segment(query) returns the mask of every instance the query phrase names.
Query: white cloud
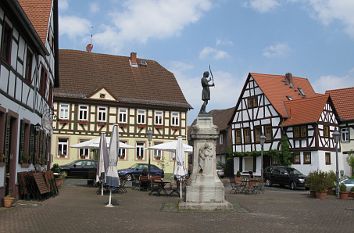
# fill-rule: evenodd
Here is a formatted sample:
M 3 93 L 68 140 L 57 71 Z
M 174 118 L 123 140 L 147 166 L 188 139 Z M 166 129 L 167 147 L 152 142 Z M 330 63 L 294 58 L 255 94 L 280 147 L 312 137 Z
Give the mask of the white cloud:
M 354 87 L 354 69 L 347 74 L 343 76 L 329 75 L 322 76 L 317 79 L 314 83 L 314 86 L 317 92 L 322 93 L 323 93 L 327 90 L 350 87 Z
M 270 11 L 278 7 L 280 4 L 278 0 L 249 0 L 246 4 L 246 6 L 250 7 L 255 10 L 261 13 L 265 13 Z
M 69 0 L 59 0 L 58 3 L 59 10 L 63 11 L 67 9 L 68 9 L 69 6 L 68 1 Z
M 319 21 L 325 25 L 329 25 L 332 21 L 340 21 L 344 25 L 346 33 L 350 35 L 354 39 L 354 1 L 352 0 L 307 0 L 313 9 L 315 16 Z
M 116 11 L 109 14 L 112 24 L 110 25 L 104 25 L 104 30 L 96 34 L 96 38 L 100 38 L 96 42 L 107 49 L 116 49 L 123 46 L 126 42 L 135 42 L 144 43 L 151 39 L 163 39 L 179 35 L 185 27 L 200 20 L 204 13 L 210 10 L 212 5 L 212 0 L 181 0 L 177 2 L 174 0 L 129 0 L 122 3 L 123 11 Z M 116 35 L 118 37 L 112 37 L 112 35 Z M 110 43 L 101 43 L 104 41 Z
M 209 111 L 215 109 L 224 109 L 229 108 L 235 106 L 241 90 L 244 85 L 234 85 L 239 83 L 243 84 L 245 76 L 236 77 L 232 74 L 224 71 L 217 70 L 213 71 L 215 79 L 215 87 L 210 88 L 211 95 L 211 99 L 208 104 L 206 110 Z M 203 101 L 201 99 L 201 94 L 202 90 L 201 81 L 203 71 L 201 71 L 199 76 L 194 75 L 189 73 L 193 70 L 194 65 L 181 62 L 173 62 L 169 68 L 174 74 L 187 100 L 192 106 L 194 109 L 188 113 L 188 124 L 191 124 L 198 114 Z
M 271 45 L 267 47 L 263 50 L 263 56 L 267 57 L 268 58 L 279 58 L 287 56 L 289 54 L 291 50 L 289 46 L 285 43 L 277 43 L 272 45 Z
M 225 39 L 217 39 L 216 42 L 216 46 L 233 46 L 233 42 L 231 40 Z
M 96 13 L 100 11 L 100 7 L 99 7 L 98 3 L 91 3 L 89 6 L 91 14 L 92 13 Z
M 71 39 L 75 39 L 78 37 L 84 37 L 88 35 L 90 30 L 90 22 L 86 19 L 74 16 L 59 16 L 59 30 L 60 36 L 66 35 L 67 36 Z
M 225 59 L 231 56 L 225 51 L 221 50 L 220 50 L 210 47 L 204 47 L 199 54 L 199 58 L 202 59 L 211 58 L 217 60 Z

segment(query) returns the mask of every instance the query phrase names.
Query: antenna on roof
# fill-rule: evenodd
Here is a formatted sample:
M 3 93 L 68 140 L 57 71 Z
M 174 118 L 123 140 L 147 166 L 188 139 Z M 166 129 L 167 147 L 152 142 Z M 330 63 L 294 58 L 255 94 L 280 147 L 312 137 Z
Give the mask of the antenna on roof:
M 92 32 L 93 26 L 91 26 L 90 42 L 90 43 L 86 45 L 86 51 L 90 53 L 91 52 L 93 48 L 93 44 L 92 40 L 93 36 Z

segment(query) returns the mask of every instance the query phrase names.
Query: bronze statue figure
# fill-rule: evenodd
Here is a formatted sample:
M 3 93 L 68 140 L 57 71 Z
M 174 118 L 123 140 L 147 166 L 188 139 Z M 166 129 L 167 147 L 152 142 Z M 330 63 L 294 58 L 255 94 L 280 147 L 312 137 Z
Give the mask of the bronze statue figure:
M 214 82 L 212 78 L 213 77 L 209 77 L 209 72 L 207 71 L 205 71 L 201 80 L 202 88 L 203 86 L 202 95 L 202 100 L 204 101 L 199 112 L 199 114 L 205 114 L 206 112 L 206 104 L 207 106 L 209 99 L 210 101 L 210 91 L 209 87 L 214 86 L 215 86 Z M 213 81 L 212 82 L 212 83 L 209 82 Z

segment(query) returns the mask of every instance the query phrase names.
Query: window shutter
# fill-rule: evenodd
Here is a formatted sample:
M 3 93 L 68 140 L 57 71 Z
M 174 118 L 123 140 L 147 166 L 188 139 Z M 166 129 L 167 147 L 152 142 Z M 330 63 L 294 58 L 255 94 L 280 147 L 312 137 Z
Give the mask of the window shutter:
M 22 161 L 22 159 L 24 155 L 24 145 L 25 141 L 24 122 L 22 119 L 20 122 L 20 129 L 19 146 L 19 151 L 18 162 L 21 163 Z

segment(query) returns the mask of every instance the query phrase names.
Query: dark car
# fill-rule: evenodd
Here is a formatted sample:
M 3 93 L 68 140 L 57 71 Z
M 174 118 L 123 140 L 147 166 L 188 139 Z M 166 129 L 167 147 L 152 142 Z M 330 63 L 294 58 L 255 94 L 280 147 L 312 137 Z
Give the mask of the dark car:
M 275 184 L 282 186 L 288 186 L 293 190 L 297 189 L 299 187 L 305 187 L 305 184 L 306 176 L 294 168 L 290 167 L 282 166 L 270 166 L 265 169 L 263 174 L 266 186 L 271 186 Z
M 97 161 L 93 160 L 77 160 L 67 164 L 59 166 L 60 168 L 60 172 L 66 176 L 68 177 L 83 178 L 90 179 L 94 179 L 96 175 L 97 165 Z
M 118 171 L 119 176 L 125 177 L 128 180 L 132 180 L 135 178 L 139 177 L 143 172 L 143 171 L 146 172 L 148 171 L 148 164 L 144 163 L 137 163 L 132 166 L 128 168 L 119 170 Z M 151 175 L 164 177 L 164 171 L 155 165 L 151 164 L 150 165 L 150 173 Z

